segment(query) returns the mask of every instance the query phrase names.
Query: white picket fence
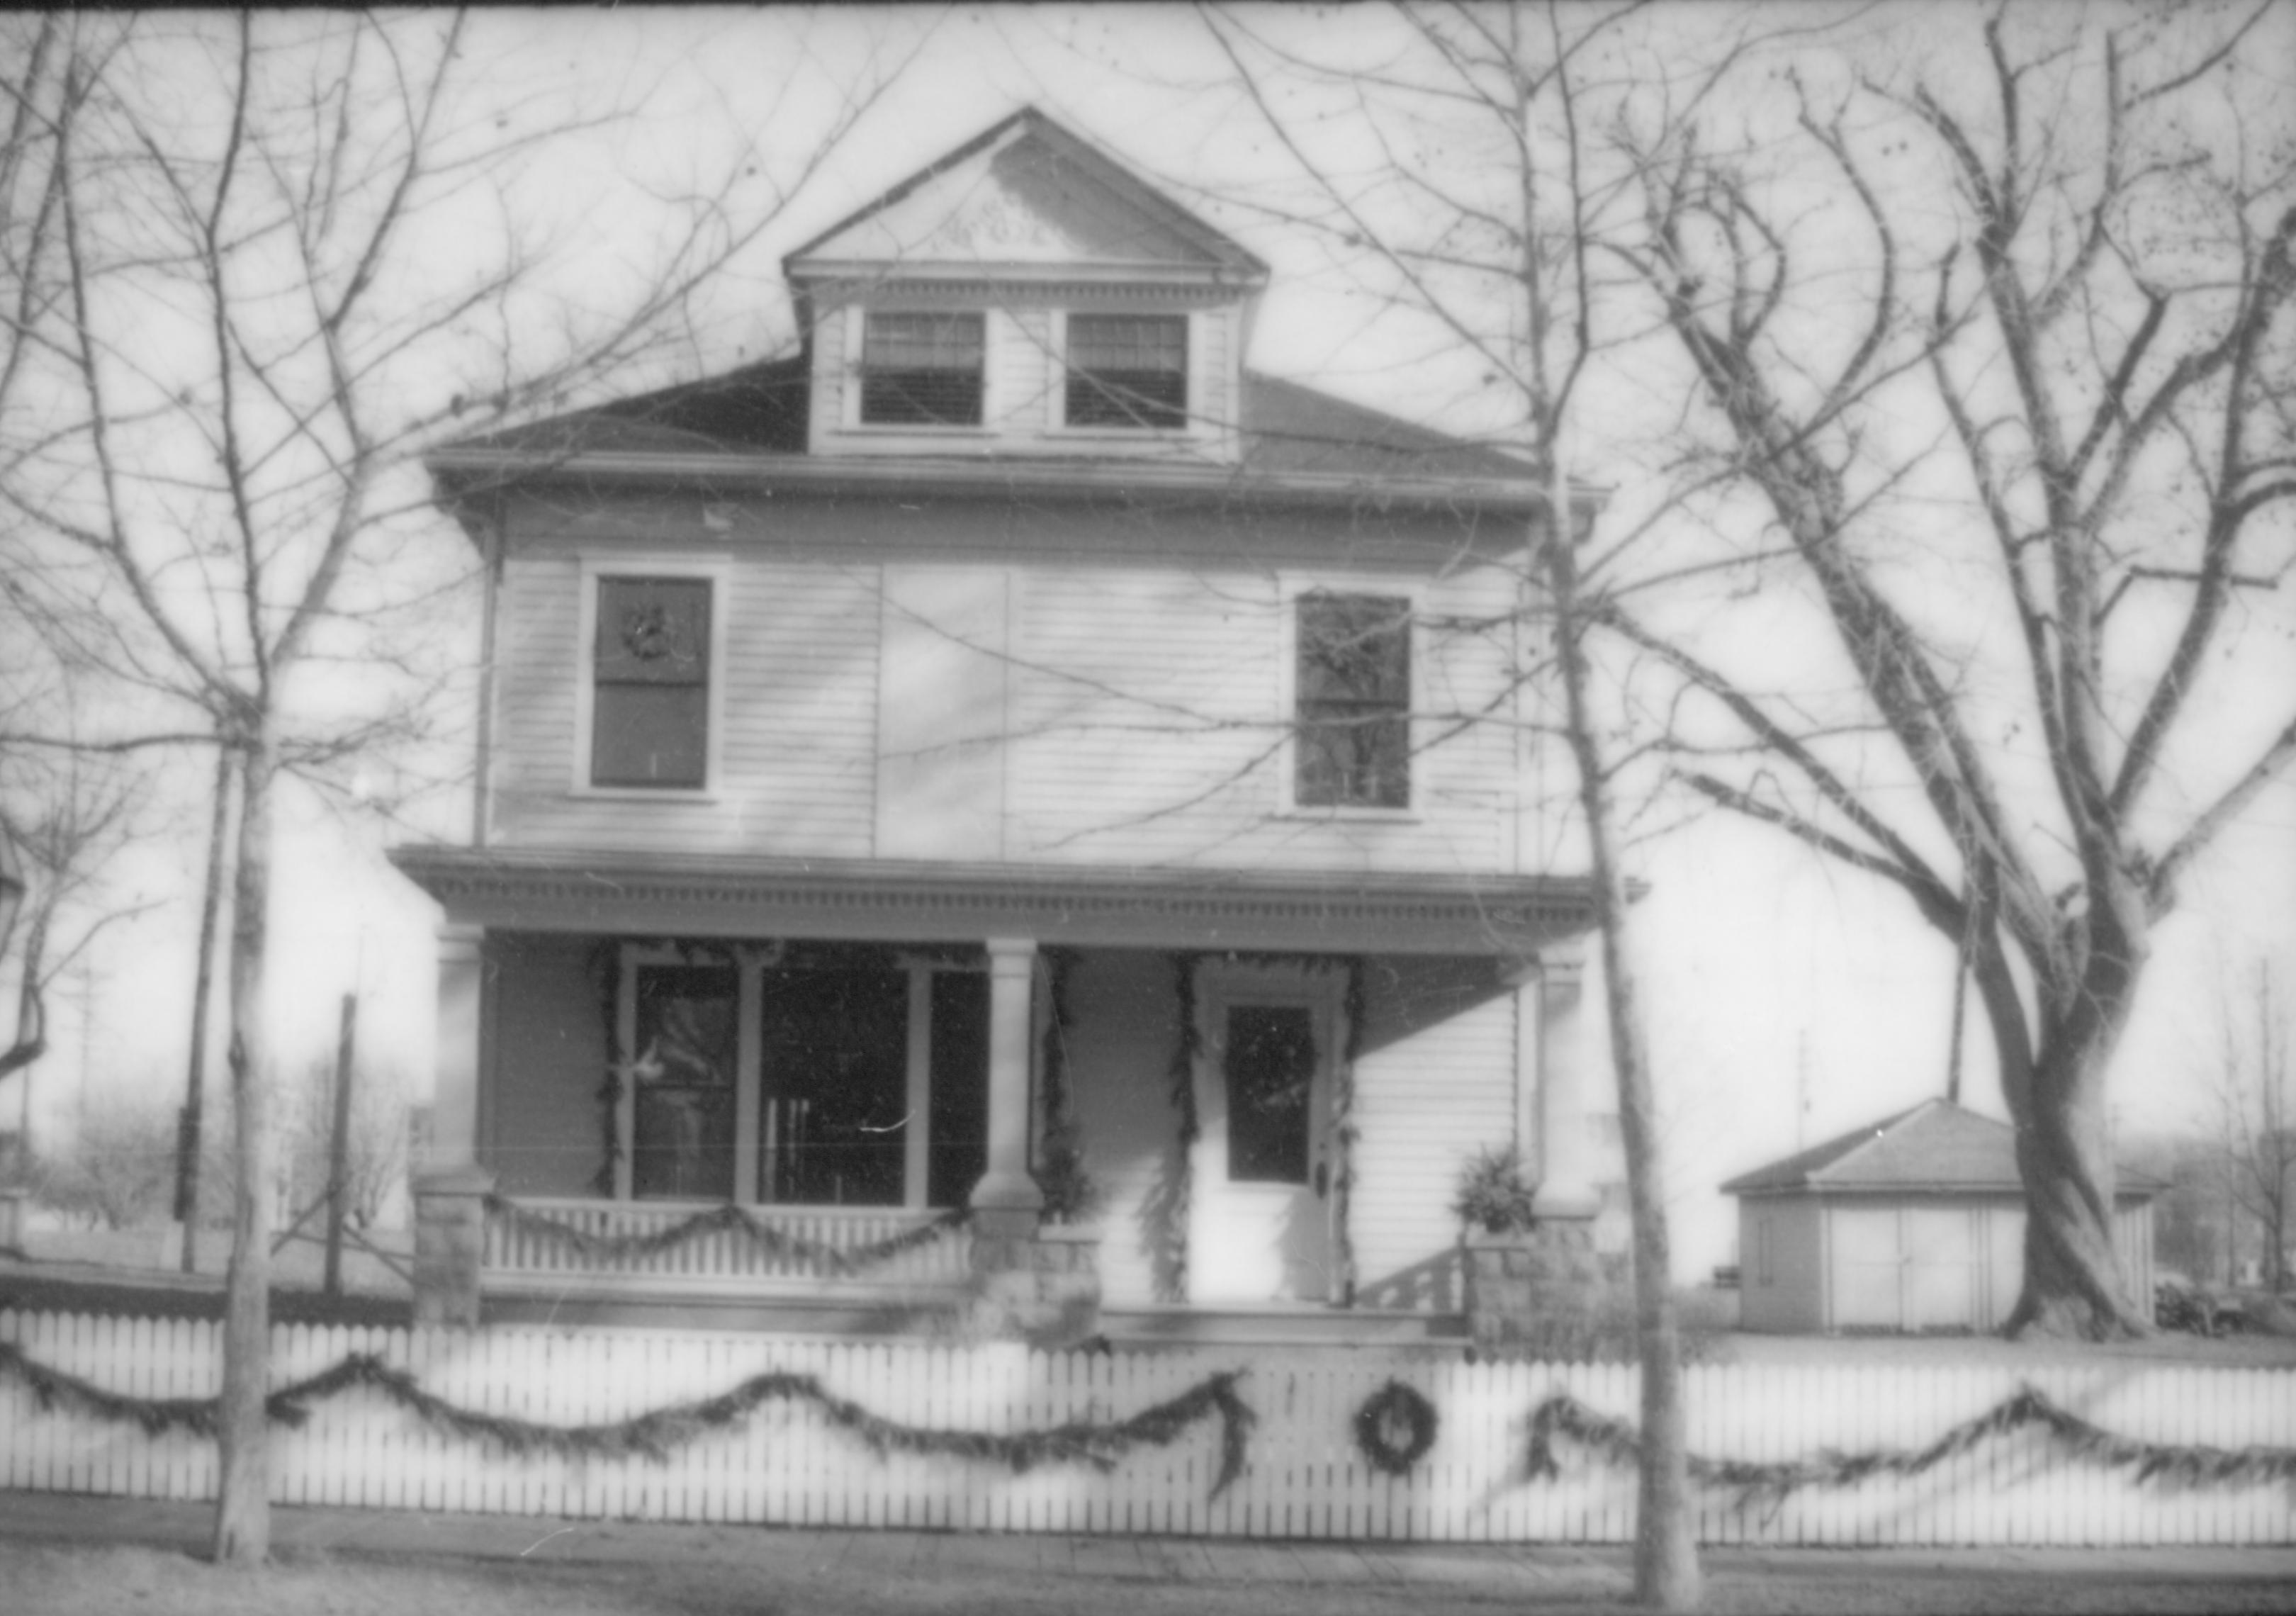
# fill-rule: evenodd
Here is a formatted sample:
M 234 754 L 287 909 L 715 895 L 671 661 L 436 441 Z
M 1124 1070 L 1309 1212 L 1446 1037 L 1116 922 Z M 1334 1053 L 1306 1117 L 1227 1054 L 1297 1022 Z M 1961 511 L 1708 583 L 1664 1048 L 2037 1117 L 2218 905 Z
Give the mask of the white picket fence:
M 1635 1373 L 1613 1366 L 1484 1366 L 1378 1352 L 1036 1353 L 1013 1347 L 810 1341 L 654 1330 L 456 1332 L 283 1326 L 275 1334 L 275 1384 L 309 1375 L 355 1352 L 375 1354 L 457 1407 L 554 1425 L 596 1423 L 720 1392 L 767 1368 L 806 1373 L 869 1413 L 910 1426 L 1000 1432 L 1124 1418 L 1230 1368 L 1258 1419 L 1242 1480 L 1214 1499 L 1220 1425 L 1208 1418 L 1164 1448 L 1140 1447 L 1109 1471 L 1056 1464 L 1022 1474 L 979 1460 L 876 1453 L 808 1404 L 767 1403 L 740 1425 L 675 1450 L 666 1462 L 517 1456 L 491 1443 L 437 1432 L 369 1389 L 316 1405 L 302 1429 L 274 1428 L 273 1497 L 283 1504 L 707 1522 L 1300 1538 L 1617 1543 L 1632 1537 L 1632 1475 L 1567 1442 L 1559 1479 L 1530 1480 L 1522 1463 L 1528 1415 L 1558 1390 L 1614 1417 L 1635 1416 Z M 2136 1365 L 2046 1368 L 1725 1365 L 1688 1371 L 1692 1448 L 1709 1456 L 1767 1461 L 1885 1448 L 1916 1449 L 2030 1382 L 2062 1407 L 2118 1435 L 2161 1444 L 2296 1448 L 2296 1371 Z M 2151 1482 L 2066 1454 L 2030 1431 L 1997 1440 L 1916 1476 L 1800 1490 L 1766 1506 L 1706 1491 L 1697 1524 L 1705 1542 L 1783 1545 L 2221 1545 L 2296 1543 L 2296 1486 Z M 190 1500 L 214 1496 L 217 1457 L 208 1440 L 38 1407 L 29 1390 L 0 1381 L 0 1486 L 31 1490 Z M 210 1397 L 219 1382 L 219 1325 L 0 1312 L 0 1336 L 44 1366 L 137 1398 Z M 1390 1478 L 1365 1464 L 1353 1436 L 1356 1410 L 1392 1375 L 1423 1393 L 1440 1415 L 1435 1445 L 1406 1477 Z

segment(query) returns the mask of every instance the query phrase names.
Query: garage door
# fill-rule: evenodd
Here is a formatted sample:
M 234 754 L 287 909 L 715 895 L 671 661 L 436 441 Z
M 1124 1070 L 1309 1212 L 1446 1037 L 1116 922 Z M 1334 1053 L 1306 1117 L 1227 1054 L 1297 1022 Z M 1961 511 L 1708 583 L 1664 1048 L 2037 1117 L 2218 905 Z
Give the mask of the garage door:
M 1976 1323 L 1978 1259 L 1976 1218 L 1971 1209 L 1916 1207 L 1882 1208 L 1836 1207 L 1831 1210 L 1832 1328 L 1853 1330 L 1919 1331 L 1972 1328 Z

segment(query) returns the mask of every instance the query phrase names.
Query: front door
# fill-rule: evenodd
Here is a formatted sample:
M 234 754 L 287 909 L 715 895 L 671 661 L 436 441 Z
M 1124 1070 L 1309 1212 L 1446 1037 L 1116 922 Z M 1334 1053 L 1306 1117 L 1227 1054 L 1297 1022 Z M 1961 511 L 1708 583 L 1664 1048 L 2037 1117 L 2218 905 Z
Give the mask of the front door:
M 1329 1138 L 1331 1073 L 1340 1048 L 1340 985 L 1332 975 L 1300 967 L 1207 965 L 1199 978 L 1199 1055 L 1194 1079 L 1201 1134 L 1193 1154 L 1189 1251 L 1190 1300 L 1201 1302 L 1323 1301 L 1332 1294 L 1329 1188 L 1333 1166 Z

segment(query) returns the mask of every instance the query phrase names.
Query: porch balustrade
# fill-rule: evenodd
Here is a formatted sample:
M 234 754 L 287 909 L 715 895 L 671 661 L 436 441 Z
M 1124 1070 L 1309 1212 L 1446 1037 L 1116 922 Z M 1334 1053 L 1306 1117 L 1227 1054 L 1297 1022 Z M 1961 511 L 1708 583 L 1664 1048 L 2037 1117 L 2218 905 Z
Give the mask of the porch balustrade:
M 685 1201 L 610 1202 L 594 1199 L 520 1197 L 513 1216 L 498 1210 L 487 1218 L 483 1263 L 488 1290 L 602 1288 L 766 1295 L 946 1292 L 962 1288 L 969 1276 L 970 1230 L 959 1226 L 935 1227 L 947 1214 L 907 1209 L 817 1206 L 750 1206 L 742 1211 L 779 1239 L 764 1242 L 739 1226 L 700 1229 L 656 1251 L 583 1250 L 585 1243 L 641 1242 L 723 1208 L 722 1202 Z M 912 1242 L 881 1258 L 873 1254 L 906 1236 Z M 853 1264 L 849 1269 L 824 1252 L 837 1252 Z

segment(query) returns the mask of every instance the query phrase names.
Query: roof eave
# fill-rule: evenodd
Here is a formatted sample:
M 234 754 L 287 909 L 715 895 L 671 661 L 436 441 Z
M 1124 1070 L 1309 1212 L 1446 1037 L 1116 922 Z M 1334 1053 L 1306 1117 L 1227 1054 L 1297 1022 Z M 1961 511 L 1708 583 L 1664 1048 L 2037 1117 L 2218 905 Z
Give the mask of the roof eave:
M 1144 499 L 1240 505 L 1418 511 L 1452 514 L 1538 515 L 1547 508 L 1545 492 L 1537 483 L 1480 477 L 1402 479 L 1298 472 L 1240 474 L 1129 463 L 1037 463 L 837 459 L 814 456 L 697 453 L 550 453 L 448 448 L 427 455 L 423 463 L 450 502 L 523 483 L 570 481 L 844 493 L 928 492 L 952 498 L 996 499 L 1015 497 L 1130 502 Z

